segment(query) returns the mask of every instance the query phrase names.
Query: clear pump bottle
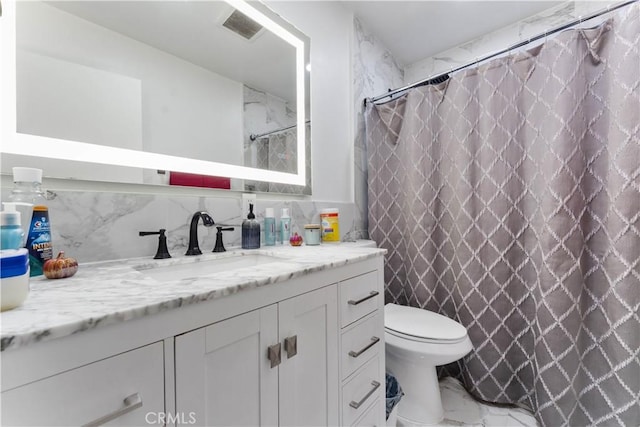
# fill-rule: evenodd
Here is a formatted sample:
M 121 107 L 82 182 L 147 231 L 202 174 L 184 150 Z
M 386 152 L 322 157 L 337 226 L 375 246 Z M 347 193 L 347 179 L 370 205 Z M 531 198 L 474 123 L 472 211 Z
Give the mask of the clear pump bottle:
M 20 212 L 21 226 L 27 239 L 20 244 L 28 249 L 30 262 L 30 276 L 43 275 L 43 263 L 52 258 L 53 252 L 48 210 L 44 193 L 41 188 L 42 178 L 42 170 L 33 168 L 13 167 L 13 174 L 14 186 L 9 198 L 15 205 L 16 210 Z

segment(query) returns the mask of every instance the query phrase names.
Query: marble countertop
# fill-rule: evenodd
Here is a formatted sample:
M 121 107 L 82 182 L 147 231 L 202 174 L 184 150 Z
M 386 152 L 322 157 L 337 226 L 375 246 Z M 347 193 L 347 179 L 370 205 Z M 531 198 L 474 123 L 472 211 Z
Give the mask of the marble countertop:
M 246 290 L 281 282 L 312 273 L 368 259 L 384 254 L 386 250 L 364 247 L 356 243 L 326 244 L 328 245 L 295 247 L 279 246 L 250 250 L 235 250 L 222 253 L 206 253 L 200 256 L 188 257 L 182 256 L 164 260 L 142 258 L 82 264 L 74 277 L 51 281 L 43 277 L 31 278 L 29 296 L 22 306 L 0 314 L 1 351 L 17 348 L 37 342 L 62 337 L 76 333 L 222 297 Z M 148 276 L 145 272 L 157 267 L 181 264 L 193 264 L 196 270 L 199 263 L 228 257 L 257 254 L 274 257 L 270 262 L 245 268 L 223 271 L 204 276 L 160 281 Z

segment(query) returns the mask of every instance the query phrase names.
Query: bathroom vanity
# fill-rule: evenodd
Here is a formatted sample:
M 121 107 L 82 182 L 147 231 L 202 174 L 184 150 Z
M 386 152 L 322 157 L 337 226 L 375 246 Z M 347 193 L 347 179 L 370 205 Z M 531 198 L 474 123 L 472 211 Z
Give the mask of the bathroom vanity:
M 384 425 L 384 417 L 383 250 L 347 244 L 300 248 L 284 247 L 159 260 L 129 260 L 82 265 L 74 277 L 57 281 L 37 279 L 31 281 L 32 292 L 23 307 L 1 314 L 2 342 L 2 425 L 306 425 Z

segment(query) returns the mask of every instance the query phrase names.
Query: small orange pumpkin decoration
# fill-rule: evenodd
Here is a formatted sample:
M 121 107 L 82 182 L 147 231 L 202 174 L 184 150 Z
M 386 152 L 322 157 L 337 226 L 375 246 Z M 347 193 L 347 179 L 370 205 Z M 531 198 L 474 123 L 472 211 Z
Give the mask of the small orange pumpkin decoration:
M 48 260 L 44 263 L 43 267 L 44 275 L 49 279 L 59 279 L 73 276 L 78 271 L 78 263 L 76 259 L 69 257 L 65 257 L 63 251 L 61 251 L 56 258 Z

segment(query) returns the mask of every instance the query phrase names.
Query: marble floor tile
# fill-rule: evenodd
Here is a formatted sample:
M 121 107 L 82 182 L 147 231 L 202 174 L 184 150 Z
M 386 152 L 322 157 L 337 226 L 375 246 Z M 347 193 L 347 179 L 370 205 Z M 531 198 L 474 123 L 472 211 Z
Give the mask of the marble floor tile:
M 438 425 L 443 426 L 478 427 L 538 427 L 538 423 L 532 413 L 522 408 L 513 408 L 493 406 L 481 403 L 472 398 L 469 394 L 458 381 L 452 378 L 446 378 L 440 382 L 440 388 L 444 413 L 444 420 Z

